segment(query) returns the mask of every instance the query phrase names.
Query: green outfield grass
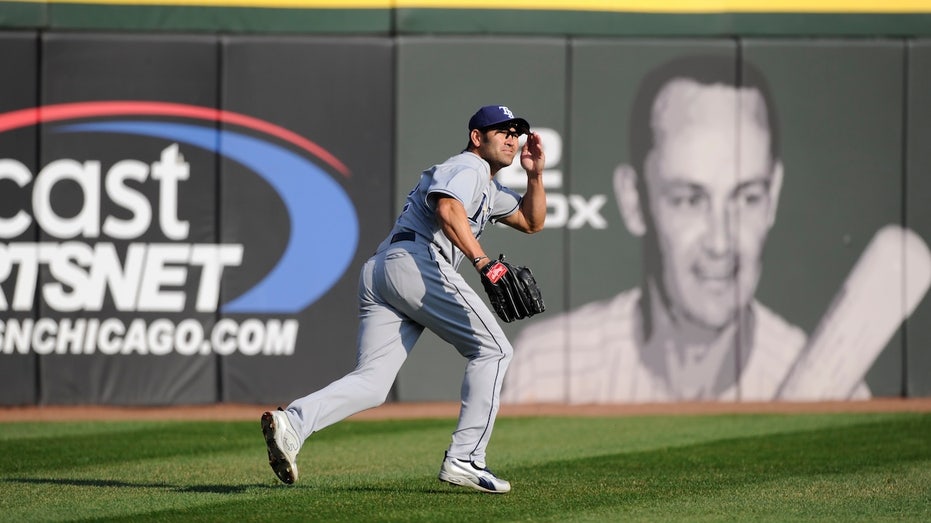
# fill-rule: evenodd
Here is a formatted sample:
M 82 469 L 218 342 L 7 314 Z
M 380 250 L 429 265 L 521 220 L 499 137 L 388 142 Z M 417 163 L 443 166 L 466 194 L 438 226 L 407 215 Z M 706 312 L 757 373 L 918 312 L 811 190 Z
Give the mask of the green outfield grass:
M 301 478 L 295 486 L 280 485 L 268 467 L 258 418 L 253 422 L 156 422 L 0 423 L 0 521 L 120 520 L 231 521 L 663 521 L 931 521 L 931 414 L 887 413 L 881 414 L 716 415 L 591 418 L 500 418 L 490 447 L 489 466 L 514 485 L 510 495 L 490 495 L 445 485 L 435 478 L 455 420 L 347 421 L 313 435 L 299 457 Z

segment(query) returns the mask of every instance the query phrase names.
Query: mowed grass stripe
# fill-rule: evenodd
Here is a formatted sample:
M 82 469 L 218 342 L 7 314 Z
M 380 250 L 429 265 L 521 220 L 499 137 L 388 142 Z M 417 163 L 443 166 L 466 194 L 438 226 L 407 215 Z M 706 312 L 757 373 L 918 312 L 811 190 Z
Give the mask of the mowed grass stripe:
M 0 455 L 18 457 L 14 460 L 0 459 L 0 473 L 38 472 L 48 470 L 55 471 L 91 465 L 102 466 L 158 458 L 173 458 L 222 452 L 235 448 L 245 449 L 254 444 L 254 438 L 249 438 L 241 425 L 229 423 L 134 423 L 127 427 L 117 422 L 101 423 L 97 432 L 81 434 L 68 434 L 68 423 L 29 424 L 35 427 L 26 438 L 0 440 Z M 63 434 L 56 433 L 63 429 Z
M 886 420 L 835 428 L 721 440 L 700 444 L 558 462 L 516 471 L 511 475 L 535 478 L 525 486 L 537 496 L 536 503 L 541 510 L 548 505 L 557 516 L 560 508 L 552 500 L 559 499 L 572 481 L 564 470 L 588 477 L 589 488 L 580 487 L 590 509 L 597 505 L 607 507 L 612 514 L 622 507 L 630 514 L 640 512 L 652 518 L 659 512 L 669 511 L 671 517 L 678 513 L 692 517 L 697 515 L 730 518 L 743 512 L 738 519 L 752 518 L 761 511 L 762 493 L 767 492 L 774 517 L 780 514 L 793 518 L 849 518 L 851 513 L 837 512 L 846 504 L 864 504 L 855 512 L 866 516 L 870 505 L 884 506 L 869 517 L 905 517 L 910 513 L 928 515 L 931 491 L 928 472 L 931 468 L 931 437 L 928 432 L 929 420 L 927 416 L 918 419 Z
M 336 425 L 313 436 L 300 455 L 301 482 L 291 487 L 278 484 L 268 468 L 257 422 L 0 423 L 0 520 L 57 521 L 67 520 L 304 521 L 452 521 L 782 520 L 791 519 L 895 521 L 931 521 L 931 414 L 895 413 L 887 414 L 664 416 L 601 418 L 501 418 L 492 440 L 491 467 L 515 486 L 507 496 L 489 496 L 447 486 L 434 478 L 455 420 L 354 421 Z

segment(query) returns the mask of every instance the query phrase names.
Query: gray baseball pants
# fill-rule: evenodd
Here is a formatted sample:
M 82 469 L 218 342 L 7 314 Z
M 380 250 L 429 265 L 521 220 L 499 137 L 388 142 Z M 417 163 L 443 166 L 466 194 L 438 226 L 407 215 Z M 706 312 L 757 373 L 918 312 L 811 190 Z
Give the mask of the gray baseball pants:
M 461 388 L 460 417 L 447 454 L 455 458 L 483 462 L 499 406 L 499 396 L 504 376 L 513 354 L 513 349 L 489 308 L 450 263 L 440 256 L 428 241 L 418 236 L 415 240 L 396 241 L 387 245 L 366 262 L 361 271 L 359 287 L 360 317 L 357 366 L 352 372 L 322 389 L 291 403 L 286 410 L 292 425 L 303 439 L 320 430 L 358 412 L 380 405 L 384 402 L 401 367 L 424 329 L 428 328 L 454 347 L 468 360 Z

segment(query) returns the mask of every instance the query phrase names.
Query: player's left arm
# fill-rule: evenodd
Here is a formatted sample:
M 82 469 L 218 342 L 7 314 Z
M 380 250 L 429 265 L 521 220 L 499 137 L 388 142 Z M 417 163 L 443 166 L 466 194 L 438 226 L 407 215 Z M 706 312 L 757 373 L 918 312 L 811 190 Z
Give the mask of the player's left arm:
M 527 189 L 521 200 L 517 210 L 512 214 L 501 219 L 500 222 L 526 233 L 534 233 L 542 230 L 546 215 L 546 197 L 543 182 L 543 173 L 545 165 L 545 156 L 540 136 L 536 133 L 530 133 L 521 151 L 520 159 L 522 168 L 527 172 Z

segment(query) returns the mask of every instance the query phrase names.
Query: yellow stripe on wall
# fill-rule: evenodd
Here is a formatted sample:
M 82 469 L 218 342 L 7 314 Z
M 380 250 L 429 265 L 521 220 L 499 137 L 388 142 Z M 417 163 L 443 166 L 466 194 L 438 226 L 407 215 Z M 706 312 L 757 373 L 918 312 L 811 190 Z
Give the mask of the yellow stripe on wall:
M 284 8 L 307 9 L 391 9 L 397 7 L 397 2 L 393 0 L 2 0 L 5 1 L 56 4 L 93 4 L 133 6 L 191 6 L 224 7 Z
M 442 8 L 517 9 L 596 11 L 631 12 L 686 13 L 751 12 L 791 12 L 884 13 L 931 12 L 931 0 L 707 0 L 503 0 L 475 0 L 471 1 L 453 0 L 395 0 L 396 7 L 413 8 Z
M 61 3 L 135 5 L 178 5 L 222 7 L 288 8 L 311 9 L 317 8 L 362 9 L 432 8 L 444 9 L 506 9 L 662 13 L 724 13 L 728 12 L 840 13 L 931 13 L 931 0 L 689 0 L 473 0 L 11 0 L 32 3 Z

